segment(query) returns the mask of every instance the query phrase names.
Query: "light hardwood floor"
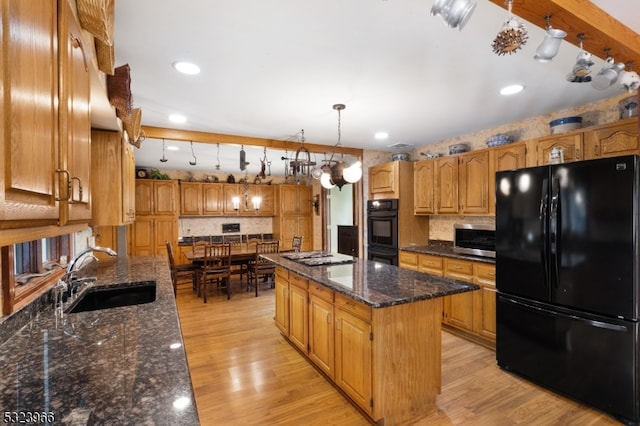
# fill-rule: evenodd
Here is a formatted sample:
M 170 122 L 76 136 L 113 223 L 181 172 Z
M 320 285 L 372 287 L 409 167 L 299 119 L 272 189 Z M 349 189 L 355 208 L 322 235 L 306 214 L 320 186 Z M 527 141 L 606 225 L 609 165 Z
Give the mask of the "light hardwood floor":
M 252 292 L 246 293 L 237 282 L 231 301 L 223 294 L 212 294 L 206 305 L 192 293 L 190 282 L 178 286 L 177 304 L 201 425 L 368 425 L 368 421 L 294 349 L 283 339 L 274 323 L 274 290 L 264 290 L 257 299 Z M 442 392 L 437 399 L 437 407 L 413 425 L 616 425 L 621 424 L 606 415 L 564 398 L 500 370 L 496 365 L 494 352 L 443 332 L 442 377 Z

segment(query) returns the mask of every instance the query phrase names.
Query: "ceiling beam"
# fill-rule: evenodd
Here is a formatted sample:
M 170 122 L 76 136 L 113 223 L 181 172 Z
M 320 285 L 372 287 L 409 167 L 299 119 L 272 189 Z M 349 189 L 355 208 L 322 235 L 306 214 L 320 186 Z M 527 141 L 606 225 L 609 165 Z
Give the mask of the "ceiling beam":
M 297 141 L 289 141 L 223 134 L 193 131 L 157 127 L 147 126 L 141 126 L 147 138 L 161 139 L 181 141 L 189 141 L 214 144 L 218 143 L 236 145 L 257 146 L 275 149 L 294 151 L 301 147 L 303 144 Z M 354 156 L 358 158 L 362 158 L 363 150 L 358 148 L 352 148 L 340 146 L 333 146 L 323 145 L 305 142 L 304 147 L 313 153 L 325 154 L 336 153 Z
M 570 43 L 579 46 L 578 34 L 584 34 L 583 46 L 584 50 L 602 59 L 606 59 L 605 49 L 609 49 L 609 54 L 615 61 L 627 64 L 634 62 L 636 69 L 640 68 L 640 35 L 635 32 L 595 5 L 589 0 L 514 0 L 512 4 L 512 13 L 544 29 L 546 25 L 545 17 L 551 14 L 550 23 L 553 28 L 564 30 L 568 34 L 565 40 Z M 489 0 L 493 3 L 506 9 L 507 5 L 504 0 Z

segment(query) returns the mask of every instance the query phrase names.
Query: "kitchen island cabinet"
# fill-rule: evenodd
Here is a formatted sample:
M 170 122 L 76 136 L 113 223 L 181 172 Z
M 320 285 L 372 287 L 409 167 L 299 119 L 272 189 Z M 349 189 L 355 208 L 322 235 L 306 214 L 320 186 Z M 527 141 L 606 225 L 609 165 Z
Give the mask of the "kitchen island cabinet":
M 388 424 L 399 424 L 416 420 L 435 407 L 435 400 L 441 389 L 441 334 L 442 297 L 479 289 L 476 285 L 406 270 L 397 267 L 355 258 L 351 264 L 324 266 L 306 266 L 280 255 L 269 255 L 262 256 L 276 264 L 276 323 L 286 339 L 295 347 L 373 421 Z M 300 287 L 299 283 L 308 283 L 305 288 L 307 308 L 301 307 L 302 299 L 297 302 L 285 301 Z M 299 344 L 306 326 L 308 342 L 307 347 Z M 289 327 L 284 327 L 287 306 L 289 310 Z

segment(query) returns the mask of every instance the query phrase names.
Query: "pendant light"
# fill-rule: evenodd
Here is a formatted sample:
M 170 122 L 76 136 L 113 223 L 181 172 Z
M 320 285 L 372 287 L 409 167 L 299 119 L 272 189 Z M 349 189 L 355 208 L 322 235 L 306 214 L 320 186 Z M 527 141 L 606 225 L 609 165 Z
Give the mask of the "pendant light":
M 323 172 L 320 180 L 323 187 L 330 190 L 336 186 L 341 190 L 342 186 L 348 183 L 356 183 L 362 176 L 362 164 L 357 160 L 353 165 L 349 166 L 342 160 L 333 160 L 336 150 L 334 149 L 341 145 L 341 111 L 347 107 L 343 104 L 335 104 L 332 108 L 338 112 L 338 138 L 332 154 L 330 158 L 321 168 Z

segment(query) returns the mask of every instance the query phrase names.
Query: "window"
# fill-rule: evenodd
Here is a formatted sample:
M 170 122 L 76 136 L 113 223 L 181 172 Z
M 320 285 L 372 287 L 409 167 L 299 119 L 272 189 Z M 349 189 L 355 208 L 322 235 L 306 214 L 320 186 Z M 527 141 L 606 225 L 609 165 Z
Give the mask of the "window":
M 53 237 L 17 244 L 14 245 L 14 271 L 15 275 L 30 273 L 38 273 L 49 269 L 47 266 L 58 263 L 61 256 L 70 256 L 70 239 L 69 235 L 63 235 L 61 236 Z

